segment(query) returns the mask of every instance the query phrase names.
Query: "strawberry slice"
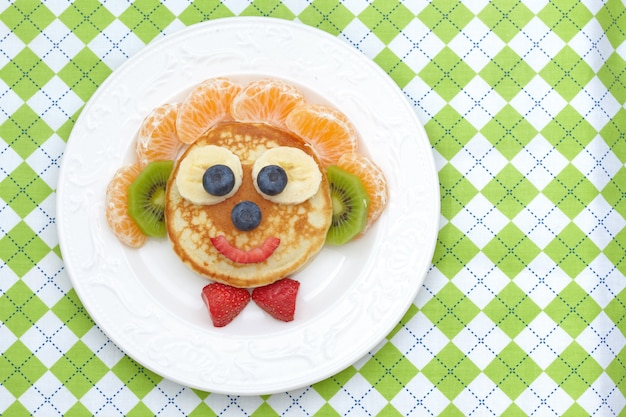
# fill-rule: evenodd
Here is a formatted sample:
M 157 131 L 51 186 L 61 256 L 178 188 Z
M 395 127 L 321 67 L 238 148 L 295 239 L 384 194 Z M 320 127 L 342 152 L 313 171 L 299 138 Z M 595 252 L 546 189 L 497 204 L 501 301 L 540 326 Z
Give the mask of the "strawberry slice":
M 271 284 L 261 287 L 255 288 L 252 292 L 252 298 L 259 307 L 275 318 L 282 321 L 288 322 L 294 319 L 297 295 L 300 284 L 299 282 L 289 278 L 285 278 Z
M 269 237 L 259 246 L 246 251 L 238 248 L 234 246 L 227 240 L 225 236 L 221 235 L 210 239 L 213 245 L 221 254 L 225 256 L 233 262 L 245 264 L 262 262 L 270 256 L 280 244 L 280 239 L 275 237 Z
M 251 297 L 249 291 L 243 288 L 238 288 L 218 283 L 212 283 L 205 286 L 202 290 L 201 296 L 210 314 L 214 327 L 222 327 L 230 323 L 244 308 L 249 302 Z

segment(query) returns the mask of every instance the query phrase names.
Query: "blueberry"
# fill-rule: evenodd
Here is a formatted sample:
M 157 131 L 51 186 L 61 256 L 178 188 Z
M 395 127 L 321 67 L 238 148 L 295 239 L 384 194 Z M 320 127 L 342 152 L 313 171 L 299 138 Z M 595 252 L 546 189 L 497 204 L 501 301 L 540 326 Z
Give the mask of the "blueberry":
M 267 195 L 272 196 L 276 195 L 283 191 L 286 187 L 288 178 L 284 169 L 277 165 L 269 165 L 262 168 L 257 175 L 257 184 L 261 192 Z
M 202 181 L 204 189 L 210 194 L 216 196 L 223 196 L 228 194 L 233 188 L 235 184 L 235 177 L 233 171 L 228 166 L 219 164 L 209 167 L 204 173 Z
M 231 212 L 231 219 L 236 228 L 242 231 L 250 231 L 257 227 L 261 221 L 261 211 L 257 204 L 253 202 L 245 200 L 240 202 L 234 206 Z

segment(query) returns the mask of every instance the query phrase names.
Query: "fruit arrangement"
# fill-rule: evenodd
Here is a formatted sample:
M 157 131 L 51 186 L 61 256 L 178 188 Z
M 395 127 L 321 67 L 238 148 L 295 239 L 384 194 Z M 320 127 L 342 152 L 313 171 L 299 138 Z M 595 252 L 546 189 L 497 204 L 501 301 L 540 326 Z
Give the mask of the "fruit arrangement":
M 181 103 L 167 103 L 157 107 L 144 119 L 137 134 L 136 147 L 136 162 L 120 168 L 114 175 L 107 188 L 105 202 L 105 217 L 112 231 L 122 243 L 135 248 L 141 247 L 149 237 L 167 237 L 165 205 L 167 185 L 180 152 L 193 144 L 214 126 L 227 121 L 268 124 L 300 138 L 313 149 L 318 163 L 296 147 L 277 147 L 267 150 L 254 163 L 251 170 L 255 190 L 272 204 L 294 205 L 312 197 L 320 186 L 318 164 L 325 170 L 332 204 L 332 215 L 325 239 L 326 244 L 342 245 L 363 235 L 382 213 L 388 198 L 387 184 L 381 169 L 358 150 L 358 137 L 355 129 L 344 114 L 329 106 L 308 103 L 297 87 L 276 79 L 262 79 L 242 86 L 226 78 L 211 78 L 194 87 Z M 201 205 L 218 204 L 234 195 L 241 185 L 243 175 L 239 159 L 225 147 L 206 146 L 190 150 L 178 163 L 176 185 L 181 195 L 191 203 Z M 291 321 L 294 317 L 299 281 L 286 277 L 272 283 L 254 288 L 239 288 L 214 281 L 204 287 L 201 295 L 215 327 L 221 327 L 231 322 L 251 300 L 276 320 Z M 210 238 L 213 248 L 235 264 L 259 263 L 268 258 L 280 243 L 277 239 L 268 238 L 261 246 L 249 251 L 238 249 L 221 235 Z M 243 200 L 232 209 L 232 222 L 239 231 L 253 230 L 263 217 L 257 208 Z

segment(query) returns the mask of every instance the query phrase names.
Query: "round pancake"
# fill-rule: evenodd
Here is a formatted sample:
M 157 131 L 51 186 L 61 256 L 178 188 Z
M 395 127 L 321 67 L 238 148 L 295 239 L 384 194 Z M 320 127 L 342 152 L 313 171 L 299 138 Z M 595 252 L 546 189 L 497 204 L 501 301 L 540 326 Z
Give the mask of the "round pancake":
M 197 273 L 212 280 L 237 287 L 251 288 L 269 284 L 294 273 L 308 263 L 323 247 L 332 216 L 332 206 L 328 181 L 325 173 L 311 148 L 298 137 L 265 124 L 255 124 L 231 122 L 215 126 L 186 150 L 176 163 L 167 186 L 165 215 L 168 235 L 175 252 L 188 267 Z M 251 174 L 253 162 L 266 150 L 278 146 L 289 146 L 299 148 L 314 158 L 323 176 L 319 189 L 313 197 L 299 204 L 291 205 L 273 203 L 262 196 L 255 189 Z M 181 196 L 176 185 L 176 179 L 180 163 L 192 148 L 207 145 L 225 146 L 240 158 L 243 170 L 242 184 L 233 196 L 216 205 L 196 205 Z M 259 247 L 270 237 L 280 238 L 280 243 L 274 252 L 263 262 L 246 264 L 233 262 L 214 247 L 210 239 L 223 235 L 234 247 L 246 251 Z M 240 231 L 231 222 L 231 210 L 238 203 L 247 199 L 257 204 L 261 210 L 262 218 L 260 225 L 251 231 Z

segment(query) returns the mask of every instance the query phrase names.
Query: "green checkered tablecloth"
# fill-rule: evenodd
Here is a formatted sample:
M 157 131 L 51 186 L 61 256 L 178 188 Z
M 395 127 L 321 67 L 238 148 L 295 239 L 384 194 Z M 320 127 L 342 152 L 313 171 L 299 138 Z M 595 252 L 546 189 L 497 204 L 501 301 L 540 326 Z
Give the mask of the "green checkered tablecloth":
M 557 1 L 341 0 L 109 1 L 85 0 L 67 1 L 1 0 L 0 9 L 0 415 L 7 416 L 167 415 L 440 416 L 626 416 L 626 62 L 626 6 L 622 0 Z M 173 383 L 135 363 L 107 338 L 86 312 L 71 285 L 60 253 L 55 222 L 55 187 L 66 142 L 84 104 L 111 73 L 151 41 L 198 22 L 238 15 L 273 16 L 320 28 L 356 48 L 386 71 L 402 90 L 427 130 L 438 169 L 441 191 L 440 231 L 431 267 L 418 297 L 393 332 L 377 347 L 352 366 L 329 379 L 295 391 L 262 397 L 228 396 L 203 392 Z

